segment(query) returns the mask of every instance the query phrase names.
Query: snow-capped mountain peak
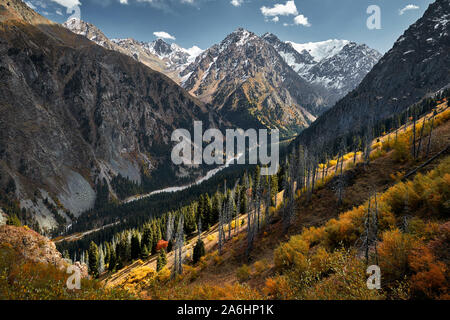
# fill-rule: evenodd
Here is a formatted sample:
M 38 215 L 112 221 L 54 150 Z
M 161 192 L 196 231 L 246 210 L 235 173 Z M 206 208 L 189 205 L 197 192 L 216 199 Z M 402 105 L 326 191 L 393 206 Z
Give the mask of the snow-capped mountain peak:
M 304 79 L 313 84 L 321 86 L 328 90 L 331 96 L 331 101 L 336 101 L 350 91 L 355 88 L 381 57 L 381 54 L 363 44 L 359 44 L 345 40 L 338 40 L 334 39 L 318 42 L 311 42 L 302 44 L 289 41 L 283 42 L 276 36 L 270 33 L 266 33 L 261 37 L 267 42 L 273 46 L 288 65 Z
M 184 70 L 189 64 L 195 61 L 196 57 L 200 55 L 204 50 L 203 50 L 197 46 L 194 46 L 188 49 L 183 48 L 178 45 L 174 43 L 170 44 L 170 45 L 160 38 L 154 41 L 149 43 L 142 43 L 146 48 L 161 59 L 166 62 L 167 66 L 172 70 L 176 70 L 180 72 Z
M 288 41 L 293 47 L 296 51 L 302 54 L 306 50 L 314 59 L 317 63 L 321 61 L 335 55 L 341 51 L 346 45 L 351 42 L 347 40 L 343 40 L 331 39 L 326 41 L 316 42 L 310 42 L 302 44 Z
M 195 61 L 196 57 L 204 51 L 196 46 L 186 49 L 181 47 L 175 43 L 169 44 L 162 39 L 158 39 L 152 42 L 141 42 L 131 38 L 121 39 L 108 39 L 96 26 L 78 19 L 71 19 L 64 23 L 63 26 L 75 33 L 84 36 L 90 40 L 110 50 L 114 50 L 126 54 L 143 63 L 155 70 L 164 73 L 176 81 L 179 82 L 179 73 L 185 69 L 190 64 Z

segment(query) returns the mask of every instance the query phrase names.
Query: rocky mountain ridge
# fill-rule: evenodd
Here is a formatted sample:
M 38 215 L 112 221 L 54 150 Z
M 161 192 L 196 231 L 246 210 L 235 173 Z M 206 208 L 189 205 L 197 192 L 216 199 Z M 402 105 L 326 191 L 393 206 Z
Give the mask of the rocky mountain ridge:
M 409 27 L 393 46 L 380 60 L 367 75 L 356 89 L 348 94 L 333 107 L 323 115 L 309 128 L 300 135 L 297 142 L 307 145 L 315 144 L 319 138 L 327 142 L 353 132 L 361 132 L 380 121 L 401 112 L 418 101 L 450 85 L 450 0 L 437 0 L 430 5 L 422 17 Z
M 132 38 L 116 39 L 110 39 L 105 36 L 101 30 L 92 24 L 78 19 L 71 19 L 63 24 L 63 26 L 75 33 L 83 36 L 103 47 L 110 50 L 114 50 L 127 55 L 144 64 L 156 71 L 160 72 L 168 76 L 176 82 L 180 82 L 179 74 L 187 65 L 194 61 L 196 57 L 203 51 L 199 47 L 195 47 L 188 49 L 182 48 L 175 44 L 167 44 L 163 39 L 158 39 L 152 42 L 146 42 L 138 41 Z

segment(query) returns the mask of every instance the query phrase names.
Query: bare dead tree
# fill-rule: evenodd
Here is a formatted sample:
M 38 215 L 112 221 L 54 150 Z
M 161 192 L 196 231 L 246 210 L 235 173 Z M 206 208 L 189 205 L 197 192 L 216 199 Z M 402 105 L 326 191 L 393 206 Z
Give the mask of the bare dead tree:
M 415 160 L 416 158 L 416 113 L 414 109 L 413 111 L 413 127 L 412 148 L 412 155 Z
M 167 221 L 166 234 L 166 241 L 170 242 L 172 240 L 174 227 L 175 215 L 170 212 L 169 212 Z
M 283 217 L 283 221 L 284 231 L 287 231 L 290 226 L 293 215 L 294 203 L 295 196 L 294 183 L 295 180 L 291 177 L 295 168 L 291 165 L 293 163 L 291 162 L 287 164 L 288 168 L 286 171 L 286 177 L 284 181 L 284 198 Z
M 367 132 L 365 136 L 365 141 L 364 146 L 365 144 L 364 151 L 364 164 L 367 165 L 370 163 L 370 155 L 372 147 L 373 136 L 371 127 L 369 127 Z
M 373 224 L 373 217 L 371 205 L 372 199 L 371 195 L 369 198 L 368 207 L 366 215 L 364 222 L 364 231 L 361 239 L 362 241 L 362 246 L 361 246 L 363 250 L 365 259 L 367 266 L 369 263 L 369 256 L 370 248 L 372 244 L 374 239 L 373 232 L 374 231 Z
M 325 179 L 325 169 L 328 156 L 325 153 L 324 158 L 325 159 L 322 169 L 322 183 L 324 183 Z
M 218 234 L 218 251 L 219 255 L 222 255 L 222 251 L 224 242 L 224 236 L 225 238 L 224 231 L 224 223 L 226 212 L 225 214 L 226 208 L 226 201 L 223 201 L 221 211 L 220 209 L 219 215 Z
M 419 157 L 422 144 L 422 140 L 425 126 L 426 121 L 426 117 L 424 117 L 423 123 L 420 131 L 418 147 L 417 149 L 416 156 L 414 157 L 418 158 Z
M 183 259 L 182 255 L 184 243 L 184 216 L 185 215 L 181 214 L 179 220 L 177 230 L 175 243 L 174 262 L 174 275 L 177 274 L 181 275 L 183 271 L 182 265 Z
M 337 162 L 335 168 L 335 174 L 337 174 L 339 166 L 341 155 L 341 151 L 339 151 L 337 159 Z
M 398 140 L 398 131 L 400 130 L 401 124 L 400 116 L 397 116 L 396 119 L 396 124 L 395 137 L 395 141 L 394 143 L 396 144 Z
M 431 125 L 430 132 L 427 145 L 426 157 L 428 158 L 430 152 L 432 136 L 433 131 L 434 123 L 435 116 L 433 114 L 431 121 Z
M 297 183 L 297 188 L 299 189 L 303 189 L 305 185 L 305 159 L 304 154 L 305 156 L 305 151 L 304 147 L 300 144 L 299 149 L 297 155 L 297 159 L 293 160 L 296 162 L 295 174 L 296 178 L 295 179 Z
M 250 258 L 250 254 L 253 248 L 253 240 L 254 242 L 256 224 L 254 220 L 255 220 L 255 210 L 248 210 L 248 223 L 247 228 L 248 226 L 247 241 L 247 245 L 246 254 L 248 261 Z
M 378 250 L 377 246 L 378 238 L 378 230 L 379 226 L 378 211 L 377 194 L 376 192 L 374 196 L 375 206 L 375 210 L 373 210 L 373 218 L 372 216 L 373 224 L 373 238 L 375 253 L 375 257 L 376 265 L 380 264 L 379 263 L 378 258 Z
M 258 233 L 260 230 L 261 209 L 261 193 L 262 193 L 261 189 L 262 185 L 260 179 L 257 179 L 254 186 L 255 190 L 255 194 L 254 192 L 255 197 L 254 202 L 255 206 L 256 222 L 256 229 Z
M 313 156 L 311 160 L 312 162 L 312 175 L 311 190 L 310 189 L 311 196 L 314 191 L 315 187 L 316 176 L 317 170 L 317 161 L 315 156 Z
M 269 221 L 270 217 L 270 209 L 272 200 L 271 189 L 271 177 L 269 174 L 267 181 L 267 187 L 266 191 L 267 193 L 265 201 L 265 216 L 264 221 L 265 225 L 267 225 Z
M 235 234 L 237 234 L 239 221 L 240 209 L 241 201 L 240 196 L 241 198 L 241 192 L 239 186 L 240 185 L 237 185 L 236 190 L 236 208 L 237 208 L 235 220 Z
M 354 140 L 354 150 L 353 163 L 355 166 L 357 158 L 357 154 L 361 146 L 361 141 L 360 137 L 356 137 L 355 135 Z

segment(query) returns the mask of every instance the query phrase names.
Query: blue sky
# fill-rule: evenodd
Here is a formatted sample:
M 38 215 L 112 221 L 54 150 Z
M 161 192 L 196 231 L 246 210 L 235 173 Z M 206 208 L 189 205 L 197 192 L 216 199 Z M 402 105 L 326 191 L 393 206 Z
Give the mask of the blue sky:
M 428 6 L 433 0 L 227 0 L 25 0 L 40 13 L 54 21 L 63 22 L 71 15 L 67 13 L 67 8 L 78 4 L 81 11 L 81 19 L 96 24 L 109 38 L 118 38 L 131 37 L 141 41 L 151 41 L 156 39 L 155 32 L 164 32 L 174 37 L 176 43 L 187 48 L 196 45 L 203 49 L 221 41 L 227 35 L 240 26 L 259 34 L 271 31 L 285 41 L 293 41 L 299 43 L 319 41 L 330 39 L 344 39 L 367 44 L 383 53 L 390 49 L 395 41 L 407 27 L 421 17 Z M 381 9 L 381 30 L 369 30 L 366 25 L 366 21 L 369 16 L 366 12 L 369 5 L 378 5 Z

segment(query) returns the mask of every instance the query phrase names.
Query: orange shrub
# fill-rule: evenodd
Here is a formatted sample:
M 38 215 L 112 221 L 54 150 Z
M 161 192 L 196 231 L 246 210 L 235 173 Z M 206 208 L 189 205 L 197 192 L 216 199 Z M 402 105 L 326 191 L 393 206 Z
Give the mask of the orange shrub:
M 411 276 L 411 290 L 414 298 L 419 298 L 436 299 L 448 293 L 449 282 L 446 276 L 447 272 L 447 269 L 444 263 L 437 261 L 432 252 L 426 247 L 422 246 L 412 252 L 409 257 L 409 263 L 412 269 L 416 273 Z
M 396 162 L 403 163 L 411 160 L 412 159 L 411 150 L 411 138 L 410 134 L 406 133 L 407 134 L 403 134 L 399 135 L 397 140 L 392 146 L 394 150 L 393 157 Z
M 247 281 L 250 277 L 251 273 L 250 269 L 248 265 L 245 264 L 243 265 L 237 269 L 236 275 L 239 281 L 242 282 Z
M 290 238 L 289 242 L 283 243 L 275 249 L 274 256 L 274 262 L 276 268 L 280 268 L 289 267 L 293 265 L 304 265 L 305 261 L 305 256 L 309 250 L 309 244 L 305 241 L 300 238 L 302 237 L 297 235 Z
M 295 294 L 295 290 L 291 286 L 287 277 L 285 276 L 275 276 L 277 277 L 268 278 L 265 283 L 265 287 L 263 289 L 263 293 L 268 296 L 269 299 L 280 300 L 285 300 L 294 299 Z
M 408 262 L 408 258 L 414 248 L 417 247 L 418 242 L 412 235 L 402 233 L 399 229 L 384 232 L 382 236 L 382 243 L 378 246 L 379 264 L 383 277 L 388 282 L 398 280 L 402 280 L 403 276 L 410 271 Z
M 325 232 L 327 236 L 327 244 L 329 248 L 338 248 L 341 244 L 345 246 L 350 246 L 354 244 L 360 236 L 362 229 L 363 219 L 365 214 L 367 210 L 367 206 L 360 206 L 355 208 L 340 215 L 338 219 L 332 219 L 327 222 L 325 226 Z

